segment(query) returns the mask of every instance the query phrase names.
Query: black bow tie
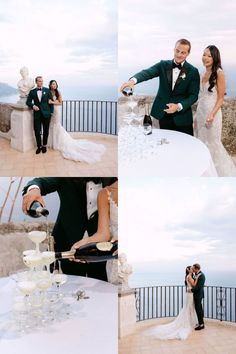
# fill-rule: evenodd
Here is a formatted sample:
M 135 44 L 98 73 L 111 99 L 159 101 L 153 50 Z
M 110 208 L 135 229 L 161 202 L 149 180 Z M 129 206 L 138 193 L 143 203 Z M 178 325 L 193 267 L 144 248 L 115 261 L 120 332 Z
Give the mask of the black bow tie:
M 178 68 L 180 71 L 182 69 L 182 65 L 180 64 L 176 64 L 174 61 L 172 64 L 172 68 Z
M 42 91 L 42 88 L 37 88 L 37 91 Z

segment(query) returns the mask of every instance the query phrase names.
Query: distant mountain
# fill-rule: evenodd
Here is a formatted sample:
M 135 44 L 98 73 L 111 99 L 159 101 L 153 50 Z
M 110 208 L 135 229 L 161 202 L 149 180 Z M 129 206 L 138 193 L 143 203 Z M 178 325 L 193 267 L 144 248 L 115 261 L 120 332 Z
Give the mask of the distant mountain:
M 0 97 L 4 96 L 8 96 L 16 94 L 18 91 L 17 89 L 12 87 L 5 83 L 0 82 Z

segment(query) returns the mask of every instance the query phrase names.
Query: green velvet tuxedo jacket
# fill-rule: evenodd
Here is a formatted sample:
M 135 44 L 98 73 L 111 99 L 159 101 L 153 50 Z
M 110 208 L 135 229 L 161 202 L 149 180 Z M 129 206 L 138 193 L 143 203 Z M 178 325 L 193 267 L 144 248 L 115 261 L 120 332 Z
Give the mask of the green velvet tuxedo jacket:
M 155 119 L 161 120 L 165 114 L 164 109 L 167 109 L 166 103 L 182 103 L 183 109 L 179 112 L 172 114 L 174 121 L 177 126 L 182 126 L 191 125 L 193 121 L 191 106 L 197 101 L 199 92 L 200 78 L 198 70 L 192 65 L 185 61 L 181 71 L 176 82 L 174 89 L 172 91 L 172 66 L 173 60 L 163 60 L 152 66 L 132 76 L 137 79 L 137 83 L 149 80 L 159 76 L 159 88 L 152 107 L 151 114 Z

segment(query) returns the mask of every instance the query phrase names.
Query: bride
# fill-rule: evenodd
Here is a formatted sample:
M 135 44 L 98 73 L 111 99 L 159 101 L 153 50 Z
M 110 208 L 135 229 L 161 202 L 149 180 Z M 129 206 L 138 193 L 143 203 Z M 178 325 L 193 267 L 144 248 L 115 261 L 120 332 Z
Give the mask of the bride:
M 221 60 L 220 53 L 217 47 L 213 45 L 209 45 L 204 51 L 202 60 L 206 70 L 201 76 L 200 92 L 198 102 L 196 114 L 195 129 L 195 136 L 205 143 L 209 149 L 218 174 L 220 176 L 236 176 L 236 168 L 231 158 L 225 149 L 221 141 L 222 121 L 222 116 L 221 107 L 224 101 L 225 89 L 225 80 L 223 71 L 221 65 Z
M 193 280 L 193 269 L 190 265 L 186 269 L 185 283 L 186 287 L 186 301 L 178 316 L 175 319 L 175 320 L 167 324 L 157 326 L 146 331 L 145 335 L 165 340 L 172 339 L 186 339 L 190 334 L 198 322 L 194 304 L 193 294 L 190 290 L 196 285 L 198 280 L 198 276 Z
M 49 104 L 54 104 L 54 111 L 51 120 L 49 130 L 48 146 L 55 150 L 59 150 L 62 154 L 64 158 L 76 161 L 91 163 L 94 163 L 101 160 L 101 156 L 104 152 L 105 148 L 103 145 L 90 142 L 87 140 L 81 140 L 73 139 L 70 135 L 62 126 L 60 122 L 60 114 L 59 107 L 62 103 L 62 96 L 58 89 L 58 85 L 55 80 L 51 80 L 49 84 L 49 88 L 52 94 L 53 100 L 49 100 Z
M 116 177 L 115 182 L 109 186 L 104 188 L 99 192 L 97 201 L 98 209 L 98 227 L 97 232 L 93 235 L 89 237 L 84 238 L 73 245 L 71 249 L 77 249 L 84 245 L 92 242 L 113 241 L 118 240 L 118 182 Z M 118 284 L 118 259 L 108 260 L 106 268 L 107 272 L 107 277 L 109 282 L 114 284 Z

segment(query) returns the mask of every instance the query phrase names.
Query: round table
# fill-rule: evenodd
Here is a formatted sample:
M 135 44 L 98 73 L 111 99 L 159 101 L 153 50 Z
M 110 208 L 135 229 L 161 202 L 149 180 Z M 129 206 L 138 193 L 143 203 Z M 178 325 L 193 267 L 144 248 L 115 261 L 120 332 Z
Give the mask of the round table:
M 0 278 L 0 353 L 5 354 L 63 354 L 67 353 L 72 354 L 91 354 L 95 353 L 100 354 L 116 354 L 118 349 L 117 335 L 118 331 L 117 292 L 117 287 L 109 283 L 94 279 L 77 276 L 69 276 L 68 282 L 60 288 L 66 292 L 78 289 L 83 289 L 90 298 L 78 301 L 78 314 L 76 318 L 72 317 L 62 322 L 58 322 L 43 329 L 38 329 L 26 334 L 18 336 L 11 330 L 10 319 L 10 312 L 12 304 L 12 298 L 15 287 L 15 282 L 9 278 Z
M 153 129 L 151 135 L 144 135 L 144 131 L 143 127 L 138 126 L 125 126 L 120 129 L 119 134 L 119 175 L 122 176 L 144 177 L 148 176 L 167 177 L 190 177 L 209 176 L 216 177 L 217 173 L 215 168 L 208 148 L 198 139 L 189 135 L 175 131 L 158 129 Z

